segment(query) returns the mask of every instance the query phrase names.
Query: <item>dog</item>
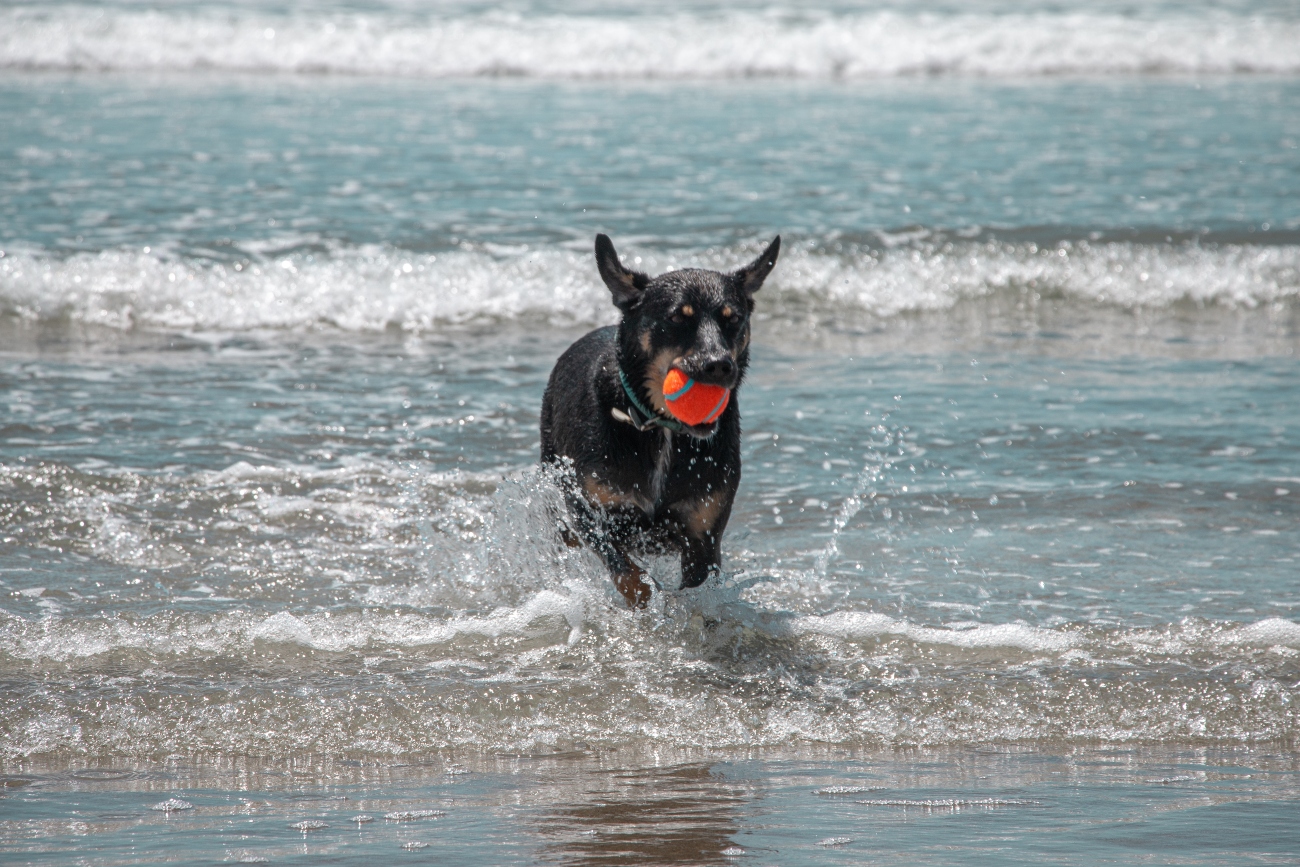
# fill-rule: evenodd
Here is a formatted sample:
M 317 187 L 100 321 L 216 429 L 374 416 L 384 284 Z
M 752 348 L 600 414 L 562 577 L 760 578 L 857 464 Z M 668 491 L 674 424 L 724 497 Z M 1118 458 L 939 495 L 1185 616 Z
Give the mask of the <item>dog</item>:
M 577 341 L 557 360 L 544 393 L 540 422 L 542 464 L 560 467 L 568 514 L 564 540 L 574 546 L 584 543 L 602 559 L 629 608 L 644 608 L 652 595 L 649 579 L 631 555 L 680 552 L 682 588 L 696 588 L 721 570 L 721 541 L 741 477 L 740 408 L 735 395 L 748 367 L 754 297 L 773 268 L 780 250 L 779 235 L 755 261 L 729 274 L 700 269 L 674 270 L 653 278 L 623 266 L 609 237 L 598 233 L 594 246 L 598 270 L 621 314 L 620 324 L 594 330 Z M 699 383 L 730 388 L 732 397 L 722 414 L 711 422 L 688 425 L 670 415 L 663 391 L 664 379 L 673 367 Z

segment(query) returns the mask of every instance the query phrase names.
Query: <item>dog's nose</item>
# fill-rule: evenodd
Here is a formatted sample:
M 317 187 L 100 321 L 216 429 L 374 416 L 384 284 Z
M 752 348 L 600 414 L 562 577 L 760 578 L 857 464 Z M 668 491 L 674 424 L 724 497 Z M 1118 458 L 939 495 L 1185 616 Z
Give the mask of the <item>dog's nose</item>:
M 727 380 L 734 374 L 735 368 L 735 363 L 729 358 L 726 357 L 710 361 L 704 365 L 701 372 L 704 378 L 715 380 Z

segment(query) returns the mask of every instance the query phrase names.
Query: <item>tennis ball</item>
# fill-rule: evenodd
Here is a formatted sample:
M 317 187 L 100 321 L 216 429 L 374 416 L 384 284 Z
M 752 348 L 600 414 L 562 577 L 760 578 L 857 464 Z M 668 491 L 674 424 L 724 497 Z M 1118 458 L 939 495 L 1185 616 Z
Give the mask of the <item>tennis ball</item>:
M 676 368 L 671 368 L 664 381 L 663 392 L 670 413 L 679 420 L 691 426 L 712 423 L 723 413 L 729 403 L 730 390 L 721 386 L 698 383 Z

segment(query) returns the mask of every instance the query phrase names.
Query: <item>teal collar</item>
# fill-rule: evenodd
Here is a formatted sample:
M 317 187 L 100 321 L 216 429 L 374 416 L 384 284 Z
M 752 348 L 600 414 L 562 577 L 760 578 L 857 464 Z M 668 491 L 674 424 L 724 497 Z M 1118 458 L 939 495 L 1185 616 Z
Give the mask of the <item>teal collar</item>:
M 617 409 L 613 410 L 614 418 L 624 420 L 641 431 L 648 431 L 651 427 L 658 426 L 677 433 L 688 433 L 687 426 L 678 420 L 664 417 L 646 408 L 637 397 L 620 365 L 618 369 L 619 378 L 623 389 L 631 404 L 632 413 L 628 414 L 623 413 Z

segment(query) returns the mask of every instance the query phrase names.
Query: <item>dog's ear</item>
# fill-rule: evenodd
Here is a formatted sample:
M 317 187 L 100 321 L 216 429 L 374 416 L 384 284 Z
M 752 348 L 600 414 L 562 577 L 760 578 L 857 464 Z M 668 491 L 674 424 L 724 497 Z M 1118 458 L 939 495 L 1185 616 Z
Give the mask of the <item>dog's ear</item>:
M 595 254 L 600 275 L 612 294 L 614 304 L 622 310 L 628 310 L 640 300 L 642 293 L 649 281 L 649 277 L 643 273 L 632 271 L 624 267 L 619 260 L 611 239 L 603 234 L 597 234 L 595 242 Z
M 732 276 L 739 282 L 742 289 L 746 295 L 751 295 L 759 289 L 775 265 L 780 249 L 780 236 L 778 235 L 761 255 L 748 265 L 735 272 Z

